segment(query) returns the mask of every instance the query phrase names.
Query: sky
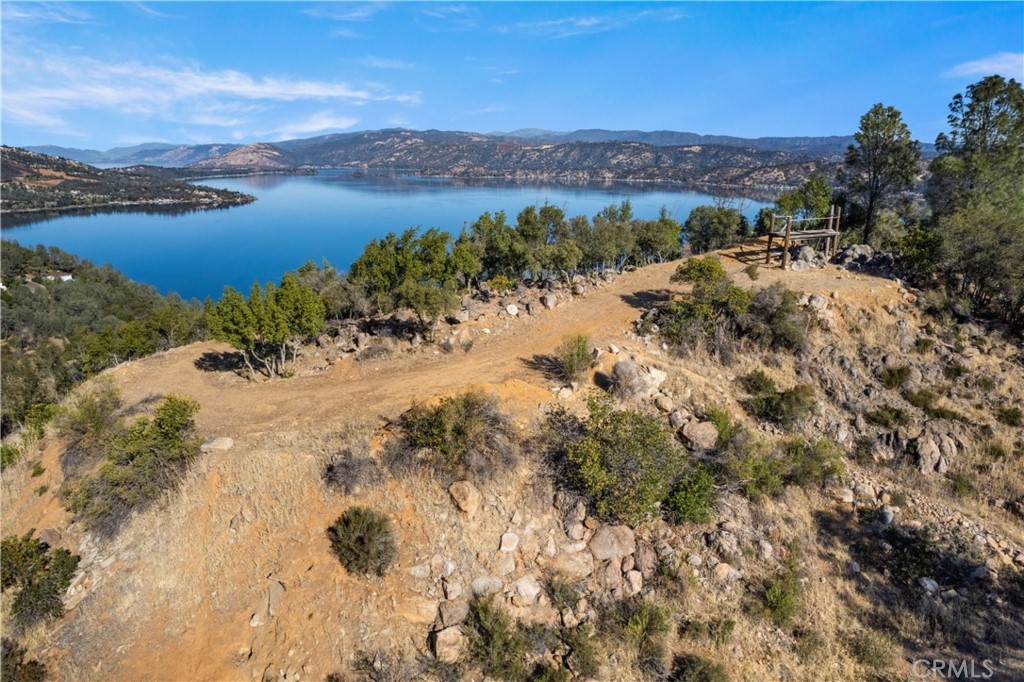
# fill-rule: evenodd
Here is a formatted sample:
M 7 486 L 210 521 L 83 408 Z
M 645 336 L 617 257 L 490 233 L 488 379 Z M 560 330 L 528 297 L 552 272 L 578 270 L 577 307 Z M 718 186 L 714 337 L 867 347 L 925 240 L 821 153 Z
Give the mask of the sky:
M 931 142 L 945 127 L 950 98 L 992 72 L 1024 81 L 1024 2 L 859 3 L 491 2 L 255 2 L 52 3 L 3 1 L 0 5 L 2 28 L 2 143 L 20 146 L 46 144 L 99 149 L 143 143 L 251 143 L 393 127 L 490 132 L 532 128 L 566 131 L 588 128 L 684 131 L 745 137 L 843 135 L 856 131 L 860 117 L 877 101 L 899 109 L 915 138 Z

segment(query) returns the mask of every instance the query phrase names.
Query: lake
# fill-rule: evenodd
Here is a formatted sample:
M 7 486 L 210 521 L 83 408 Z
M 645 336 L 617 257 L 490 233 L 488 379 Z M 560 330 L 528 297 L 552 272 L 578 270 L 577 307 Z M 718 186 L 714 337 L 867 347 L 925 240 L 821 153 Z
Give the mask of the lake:
M 506 211 L 511 225 L 522 207 L 550 203 L 563 209 L 568 217 L 581 214 L 592 217 L 607 205 L 629 199 L 638 219 L 656 219 L 662 205 L 682 223 L 693 207 L 715 201 L 710 195 L 658 186 L 614 183 L 581 185 L 525 184 L 355 172 L 348 170 L 325 170 L 314 176 L 257 176 L 203 181 L 207 185 L 249 193 L 259 197 L 253 204 L 225 209 L 169 214 L 132 212 L 61 216 L 3 230 L 2 236 L 26 246 L 52 245 L 101 265 L 108 262 L 134 280 L 155 286 L 162 293 L 176 292 L 185 298 L 219 297 L 225 284 L 247 293 L 253 281 L 274 281 L 307 261 L 326 261 L 345 271 L 371 239 L 417 226 L 440 228 L 455 234 L 486 212 Z M 751 218 L 764 203 L 745 199 L 732 202 Z

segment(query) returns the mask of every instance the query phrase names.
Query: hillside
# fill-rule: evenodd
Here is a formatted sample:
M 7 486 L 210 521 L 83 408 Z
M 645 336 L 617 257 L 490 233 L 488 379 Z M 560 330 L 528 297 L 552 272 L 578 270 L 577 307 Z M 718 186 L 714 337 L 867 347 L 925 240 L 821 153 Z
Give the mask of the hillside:
M 595 680 L 635 680 L 709 661 L 734 680 L 905 679 L 916 659 L 988 660 L 1002 680 L 1024 676 L 1024 551 L 1021 429 L 992 417 L 1024 400 L 1020 342 L 974 324 L 941 323 L 922 311 L 923 298 L 884 276 L 884 260 L 850 253 L 851 269 L 830 265 L 795 273 L 760 267 L 756 281 L 744 270 L 764 253 L 748 244 L 721 255 L 733 283 L 760 291 L 779 281 L 802 295 L 799 306 L 817 319 L 807 347 L 795 353 L 740 343 L 729 354 L 669 352 L 653 331 L 651 307 L 687 293 L 688 288 L 670 280 L 678 261 L 541 290 L 524 286 L 506 296 L 472 302 L 428 344 L 346 328 L 305 350 L 296 377 L 252 384 L 229 370 L 230 347 L 206 341 L 110 369 L 99 377 L 120 391 L 124 415 L 151 414 L 158 397 L 174 393 L 198 400 L 197 429 L 205 437 L 223 437 L 198 458 L 181 488 L 130 521 L 113 538 L 88 533 L 63 510 L 60 491 L 73 485 L 61 464 L 69 443 L 52 430 L 33 446 L 32 455 L 3 473 L 4 538 L 36 529 L 52 544 L 82 555 L 58 628 L 33 633 L 28 650 L 68 681 L 92 675 L 121 680 L 481 679 L 471 639 L 470 594 L 487 595 L 529 634 L 531 661 L 582 666 L 588 650 Z M 602 521 L 543 456 L 548 415 L 586 415 L 585 397 L 624 373 L 622 360 L 638 368 L 649 390 L 622 395 L 620 405 L 657 419 L 691 458 L 713 462 L 728 450 L 710 419 L 711 408 L 725 410 L 735 426 L 764 439 L 832 439 L 842 451 L 846 472 L 824 485 L 790 485 L 757 501 L 735 486 L 722 491 L 707 521 L 676 524 L 659 518 L 630 528 Z M 387 469 L 390 448 L 402 441 L 402 413 L 474 387 L 497 398 L 525 445 L 514 469 L 448 492 L 454 477 Z M 397 528 L 398 561 L 383 578 L 349 574 L 333 555 L 324 529 L 353 504 L 384 511 Z M 759 368 L 782 388 L 809 382 L 818 396 L 814 414 L 791 434 L 746 412 L 750 397 L 740 378 Z M 568 334 L 588 334 L 596 361 L 576 391 L 551 375 L 550 356 Z M 790 620 L 776 620 L 771 592 L 794 600 Z M 340 483 L 328 472 L 354 458 L 366 467 Z M 886 406 L 910 418 L 884 427 L 874 418 Z M 906 400 L 929 386 L 941 394 L 937 406 Z M 616 626 L 621 610 L 640 604 L 648 615 Z M 515 654 L 512 644 L 492 649 L 498 657 Z
M 255 200 L 252 196 L 241 193 L 204 187 L 119 169 L 105 170 L 63 158 L 44 155 L 4 145 L 0 181 L 3 193 L 0 212 L 6 215 L 27 213 L 122 209 L 134 207 L 166 209 L 206 209 L 245 204 Z
M 292 155 L 272 145 L 260 143 L 235 148 L 219 156 L 190 164 L 190 168 L 221 170 L 252 170 L 257 171 L 290 169 L 300 165 Z

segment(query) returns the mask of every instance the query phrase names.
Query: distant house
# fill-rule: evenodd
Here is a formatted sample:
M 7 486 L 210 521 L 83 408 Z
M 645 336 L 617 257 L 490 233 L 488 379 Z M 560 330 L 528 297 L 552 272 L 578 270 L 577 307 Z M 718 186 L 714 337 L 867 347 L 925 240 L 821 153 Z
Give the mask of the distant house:
M 54 271 L 43 275 L 43 279 L 49 281 L 59 281 L 64 282 L 73 281 L 73 275 L 69 273 L 66 273 L 58 271 Z

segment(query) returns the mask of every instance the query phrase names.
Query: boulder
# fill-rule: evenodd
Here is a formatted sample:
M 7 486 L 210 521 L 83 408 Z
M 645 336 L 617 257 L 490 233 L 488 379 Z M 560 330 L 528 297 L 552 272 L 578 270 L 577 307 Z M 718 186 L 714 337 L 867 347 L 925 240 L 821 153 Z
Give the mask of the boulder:
M 561 553 L 552 558 L 548 565 L 551 570 L 562 575 L 569 580 L 586 578 L 594 572 L 594 556 L 589 552 L 583 551 L 571 553 Z
M 712 422 L 693 419 L 684 426 L 682 432 L 683 436 L 692 447 L 698 449 L 708 449 L 712 448 L 716 445 L 718 438 L 718 430 L 716 425 Z
M 201 452 L 206 453 L 214 451 L 225 451 L 230 450 L 233 446 L 233 439 L 225 436 L 219 436 L 208 439 L 200 447 Z
M 504 533 L 501 537 L 500 542 L 500 546 L 499 548 L 501 552 L 513 552 L 519 545 L 519 536 L 515 533 L 510 531 Z
M 620 360 L 612 367 L 612 378 L 615 386 L 626 393 L 644 398 L 654 396 L 667 378 L 667 374 L 663 371 L 653 367 L 639 365 L 629 360 Z
M 547 293 L 540 297 L 540 303 L 547 309 L 552 309 L 557 306 L 558 300 L 555 294 L 551 293 Z
M 514 304 L 510 304 L 506 306 L 505 310 L 508 315 L 513 317 L 518 316 L 519 312 L 518 306 Z
M 672 400 L 667 396 L 663 394 L 659 394 L 654 401 L 656 406 L 661 412 L 670 413 L 674 410 L 674 406 Z
M 617 526 L 601 526 L 590 540 L 589 549 L 595 560 L 602 561 L 614 559 L 618 560 L 635 552 L 636 548 L 636 541 L 634 533 L 628 526 L 621 525 Z
M 523 605 L 531 605 L 536 603 L 542 591 L 542 587 L 534 576 L 525 576 L 513 582 L 512 587 L 519 599 Z
M 460 658 L 462 651 L 464 638 L 460 628 L 456 625 L 432 633 L 431 640 L 433 651 L 437 660 L 444 663 L 456 663 Z
M 472 517 L 479 508 L 482 502 L 482 496 L 478 489 L 469 481 L 459 481 L 452 484 L 449 488 L 449 493 L 456 507 L 461 511 Z
M 466 599 L 449 600 L 440 603 L 439 610 L 441 624 L 445 627 L 450 627 L 458 624 L 464 621 L 468 615 L 469 611 L 469 601 Z
M 473 594 L 478 597 L 485 596 L 499 592 L 502 588 L 502 583 L 501 579 L 495 576 L 481 576 L 474 579 L 471 584 Z

